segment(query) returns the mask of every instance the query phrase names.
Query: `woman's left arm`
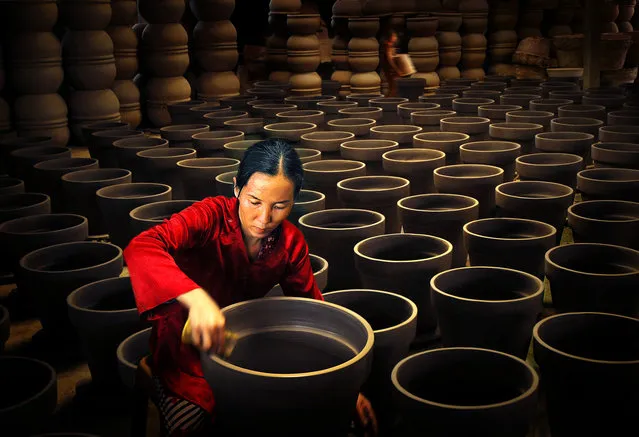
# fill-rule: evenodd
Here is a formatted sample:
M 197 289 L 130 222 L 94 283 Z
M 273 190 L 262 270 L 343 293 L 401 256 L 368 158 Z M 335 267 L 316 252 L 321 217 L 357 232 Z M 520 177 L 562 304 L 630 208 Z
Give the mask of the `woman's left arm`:
M 305 297 L 320 300 L 324 300 L 322 295 L 315 281 L 309 256 L 309 250 L 306 242 L 301 232 L 295 227 L 289 235 L 284 235 L 289 254 L 288 261 L 284 275 L 280 281 L 280 285 L 285 295 L 290 296 Z

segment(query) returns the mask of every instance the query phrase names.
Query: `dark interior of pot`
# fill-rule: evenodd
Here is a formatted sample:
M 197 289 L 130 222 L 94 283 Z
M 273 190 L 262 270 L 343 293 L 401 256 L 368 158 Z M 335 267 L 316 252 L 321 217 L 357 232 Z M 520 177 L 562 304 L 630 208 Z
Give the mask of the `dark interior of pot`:
M 590 219 L 610 221 L 639 221 L 639 205 L 635 202 L 611 201 L 591 201 L 589 202 L 581 202 L 572 206 L 571 210 L 573 214 Z
M 474 151 L 508 151 L 517 149 L 519 145 L 517 143 L 502 141 L 482 141 L 480 142 L 476 142 L 464 144 L 463 147 L 465 150 Z
M 230 158 L 195 158 L 182 161 L 181 160 L 178 166 L 188 168 L 213 168 L 233 165 L 234 164 L 240 164 L 237 160 Z
M 12 194 L 4 195 L 0 196 L 0 210 L 8 210 L 31 206 L 38 204 L 45 201 L 47 197 L 43 194 L 33 193 L 23 193 L 19 194 Z
M 311 264 L 311 266 L 313 273 L 316 273 L 323 269 L 326 265 L 326 263 L 318 257 L 311 255 L 309 255 L 309 259 Z
M 543 133 L 537 134 L 541 139 L 556 140 L 586 140 L 591 139 L 591 134 L 576 132 L 547 132 Z M 533 155 L 527 155 L 530 156 L 535 156 Z
M 346 160 L 324 160 L 320 161 L 315 161 L 309 162 L 304 164 L 304 171 L 315 171 L 320 172 L 324 171 L 328 172 L 333 171 L 343 171 L 354 170 L 362 167 L 362 163 L 354 161 Z
M 518 182 L 505 183 L 497 188 L 502 194 L 519 197 L 532 198 L 546 198 L 572 195 L 573 191 L 570 187 L 560 184 L 541 181 L 516 181 Z
M 50 160 L 41 162 L 36 165 L 36 168 L 42 170 L 59 170 L 79 167 L 92 164 L 96 161 L 91 158 L 61 158 L 63 159 Z
M 142 220 L 147 220 L 160 222 L 174 214 L 181 211 L 194 203 L 194 201 L 184 200 L 173 200 L 175 201 L 157 202 L 139 207 L 132 211 L 132 215 L 135 219 Z
M 461 165 L 456 165 L 438 168 L 437 172 L 441 175 L 452 177 L 467 178 L 475 178 L 496 176 L 504 171 L 498 167 L 494 167 L 485 165 L 459 164 Z
M 21 260 L 21 264 L 25 269 L 45 272 L 59 272 L 89 268 L 103 264 L 113 260 L 121 254 L 121 250 L 116 246 L 104 243 L 79 242 L 77 243 L 68 243 L 52 246 L 29 253 Z
M 537 334 L 539 338 L 549 346 L 562 352 L 581 358 L 608 361 L 639 361 L 639 320 L 600 313 L 570 313 L 548 319 L 540 325 Z
M 4 188 L 16 186 L 21 184 L 22 182 L 21 180 L 13 178 L 3 177 L 1 178 L 0 179 L 0 188 Z
M 374 331 L 391 328 L 405 322 L 413 316 L 414 310 L 406 300 L 389 293 L 383 293 L 366 290 L 348 290 L 346 291 L 340 291 L 324 294 L 325 300 L 347 308 L 357 313 L 365 319 L 371 326 Z
M 547 255 L 549 260 L 562 268 L 567 269 L 586 274 L 613 275 L 622 275 L 637 274 L 639 271 L 639 253 L 630 249 L 617 246 L 594 244 L 582 244 L 574 245 L 560 246 L 556 247 Z
M 492 218 L 490 219 L 484 219 L 471 222 L 466 225 L 468 232 L 485 237 L 493 238 L 516 239 L 540 238 L 550 236 L 557 232 L 551 225 L 542 222 L 531 220 L 511 218 Z
M 379 260 L 390 261 L 413 261 L 422 260 L 442 255 L 451 249 L 451 246 L 444 240 L 424 235 L 391 234 L 382 236 L 374 237 L 359 243 L 356 247 L 357 252 L 365 256 Z
M 65 229 L 81 225 L 85 220 L 83 216 L 68 214 L 48 214 L 44 215 L 37 215 L 24 217 L 17 221 L 10 223 L 6 223 L 2 225 L 2 232 L 13 234 L 34 234 L 43 233 Z
M 195 130 L 199 129 L 208 128 L 208 125 L 200 124 L 181 124 L 177 125 L 171 125 L 161 128 L 161 131 L 180 131 Z
M 611 151 L 630 152 L 639 153 L 639 145 L 632 143 L 608 142 L 601 142 L 594 145 L 594 146 L 600 149 Z
M 419 127 L 410 125 L 389 125 L 385 126 L 379 126 L 373 129 L 377 132 L 384 133 L 404 133 L 417 132 L 421 130 Z
M 55 375 L 52 369 L 42 363 L 27 358 L 9 357 L 4 358 L 0 358 L 0 394 L 0 410 L 11 407 L 31 399 L 55 381 Z
M 99 189 L 101 198 L 102 197 L 123 199 L 128 198 L 133 198 L 157 195 L 167 192 L 169 188 L 168 186 L 164 185 L 149 183 L 133 183 L 129 184 L 119 184 Z
M 443 152 L 427 149 L 401 149 L 399 150 L 395 150 L 386 155 L 386 158 L 399 161 L 407 161 L 412 162 L 427 161 L 436 159 L 440 158 L 444 158 Z
M 163 144 L 167 141 L 159 138 L 147 137 L 141 136 L 143 137 L 129 138 L 122 140 L 118 140 L 116 145 L 114 141 L 115 146 L 123 148 L 142 148 L 153 147 L 158 146 Z
M 75 172 L 68 173 L 63 176 L 63 180 L 71 182 L 93 182 L 109 180 L 125 177 L 130 173 L 128 170 L 122 169 L 93 169 L 91 170 L 82 170 Z
M 326 210 L 324 211 L 309 214 L 300 219 L 300 222 L 310 226 L 331 229 L 343 229 L 356 228 L 364 226 L 368 226 L 379 222 L 381 219 L 380 215 L 369 211 L 359 210 Z
M 237 176 L 237 171 L 234 171 L 225 173 L 222 174 L 217 176 L 216 179 L 223 183 L 233 183 L 233 178 Z
M 451 132 L 429 132 L 427 133 L 418 134 L 418 138 L 421 140 L 440 142 L 456 141 L 460 141 L 468 138 L 466 134 Z
M 532 371 L 520 362 L 508 356 L 489 351 L 466 349 L 446 349 L 414 355 L 400 366 L 397 373 L 397 380 L 400 386 L 412 394 L 426 401 L 454 406 L 479 407 L 508 401 L 518 397 L 528 391 L 534 382 Z
M 193 149 L 183 148 L 158 148 L 156 149 L 152 149 L 146 150 L 139 152 L 139 156 L 146 158 L 173 158 L 190 155 L 193 151 Z
M 137 308 L 130 279 L 128 278 L 114 278 L 95 282 L 83 287 L 70 295 L 69 303 L 80 308 L 89 309 L 97 311 L 117 311 Z
M 557 153 L 537 153 L 519 157 L 518 160 L 523 163 L 529 164 L 542 165 L 552 165 L 573 164 L 583 160 L 580 156 L 571 154 Z
M 128 337 L 118 346 L 118 358 L 128 364 L 136 367 L 142 358 L 149 354 L 150 347 L 149 346 L 149 340 L 152 328 L 147 328 Z
M 460 298 L 489 301 L 504 301 L 523 298 L 543 292 L 542 283 L 534 277 L 518 271 L 496 268 L 469 267 L 451 271 L 437 276 L 434 283 L 435 288 L 443 292 Z
M 363 176 L 361 177 L 353 178 L 341 181 L 339 186 L 346 189 L 368 191 L 385 190 L 404 187 L 407 181 L 400 178 L 385 176 Z
M 478 203 L 473 198 L 462 196 L 443 194 L 439 195 L 417 196 L 401 200 L 401 206 L 408 208 L 427 211 L 441 211 L 462 209 L 471 207 Z

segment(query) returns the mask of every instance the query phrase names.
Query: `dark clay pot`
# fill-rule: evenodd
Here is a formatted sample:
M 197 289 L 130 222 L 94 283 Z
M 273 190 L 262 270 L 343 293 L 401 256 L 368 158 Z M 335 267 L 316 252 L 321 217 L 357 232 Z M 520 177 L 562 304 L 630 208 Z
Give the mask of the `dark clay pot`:
M 121 386 L 118 371 L 118 364 L 116 353 L 118 345 L 126 338 L 132 334 L 148 326 L 148 322 L 143 321 L 138 314 L 130 277 L 120 277 L 101 280 L 82 286 L 71 293 L 67 298 L 69 317 L 80 337 L 87 359 L 91 375 L 92 384 L 106 390 L 116 390 Z
M 417 330 L 417 336 L 425 336 L 433 334 L 437 324 L 435 314 L 431 307 L 430 294 L 423 291 L 423 284 L 436 274 L 449 269 L 452 261 L 452 244 L 444 239 L 430 235 L 399 233 L 370 237 L 355 244 L 355 266 L 365 288 L 377 287 L 382 290 L 391 290 L 413 301 L 418 307 Z
M 410 124 L 421 127 L 423 132 L 440 132 L 440 125 L 442 119 L 456 116 L 457 112 L 450 110 L 429 110 L 425 111 L 411 112 Z M 414 141 L 414 136 L 413 137 L 413 143 Z
M 494 104 L 495 100 L 487 98 L 470 97 L 466 97 L 454 99 L 452 107 L 454 111 L 463 116 L 478 116 L 478 107 L 481 106 Z
M 82 134 L 80 138 L 84 146 L 90 144 L 91 139 L 94 132 L 109 130 L 130 130 L 131 128 L 130 124 L 126 122 L 116 121 L 106 121 L 102 122 L 99 122 L 82 125 L 80 129 Z
M 133 182 L 140 182 L 141 163 L 141 159 L 137 157 L 137 153 L 144 150 L 159 148 L 169 148 L 168 140 L 152 137 L 136 137 L 132 138 L 127 138 L 118 140 L 113 143 L 118 164 L 118 168 L 123 168 L 132 171 Z
M 87 218 L 89 222 L 89 235 L 102 235 L 108 232 L 105 222 L 97 203 L 96 191 L 104 187 L 131 182 L 131 172 L 127 170 L 114 168 L 116 169 L 103 169 L 83 170 L 71 172 L 62 176 L 61 192 L 63 199 L 64 211 L 81 215 Z
M 468 134 L 456 132 L 428 132 L 415 135 L 413 139 L 413 147 L 437 150 L 444 152 L 446 155 L 446 164 L 449 165 L 457 164 L 459 161 L 459 149 L 461 145 L 471 141 L 471 138 Z
M 10 220 L 37 214 L 47 214 L 51 213 L 51 202 L 49 196 L 41 193 L 19 193 L 17 194 L 10 194 L 0 195 L 0 224 Z
M 304 179 L 303 188 L 321 192 L 326 196 L 326 209 L 330 209 L 339 208 L 339 203 L 337 195 L 337 183 L 341 180 L 353 177 L 362 176 L 366 175 L 366 165 L 363 161 L 341 160 L 330 160 L 316 161 L 303 164 L 304 172 Z
M 34 167 L 34 175 L 33 182 L 36 191 L 49 195 L 52 200 L 52 210 L 55 212 L 64 210 L 61 177 L 66 174 L 75 171 L 97 169 L 99 165 L 97 160 L 93 158 L 60 158 L 37 163 Z
M 568 208 L 568 224 L 572 230 L 573 240 L 578 243 L 603 243 L 624 246 L 639 250 L 639 203 L 614 200 L 595 200 L 576 203 Z
M 148 183 L 123 183 L 102 188 L 96 191 L 97 203 L 106 229 L 109 235 L 110 242 L 118 246 L 124 250 L 129 243 L 132 237 L 129 233 L 130 225 L 130 219 L 129 215 L 130 211 L 139 206 L 155 202 L 171 200 L 172 194 L 172 190 L 170 186 L 164 184 Z
M 150 340 L 152 328 L 148 328 L 135 333 L 124 339 L 118 346 L 116 351 L 116 355 L 118 362 L 118 370 L 121 382 L 130 390 L 134 390 L 135 384 L 137 367 L 141 359 L 150 354 Z
M 398 202 L 400 222 L 404 232 L 432 235 L 442 238 L 453 244 L 452 267 L 460 267 L 466 265 L 467 253 L 463 238 L 462 229 L 465 223 L 478 219 L 479 203 L 476 199 L 466 196 L 451 194 L 426 194 L 406 197 Z
M 395 141 L 404 146 L 412 145 L 413 136 L 422 132 L 422 128 L 418 126 L 408 125 L 381 125 L 370 128 L 370 137 L 373 139 L 378 139 Z
M 539 124 L 543 126 L 545 130 L 549 130 L 550 122 L 555 117 L 554 113 L 546 111 L 519 110 L 517 111 L 511 111 L 506 114 L 506 122 L 511 123 L 526 123 Z
M 3 388 L 0 394 L 1 405 L 0 412 L 0 419 L 7 430 L 19 430 L 24 433 L 41 426 L 43 422 L 48 421 L 56 408 L 58 395 L 57 376 L 55 369 L 47 363 L 33 358 L 8 356 L 0 358 L 0 384 Z
M 549 98 L 545 99 L 532 100 L 530 103 L 530 109 L 534 111 L 545 111 L 553 113 L 555 117 L 558 116 L 558 112 L 560 107 L 568 105 L 572 105 L 573 101 L 568 99 L 552 99 Z
M 480 117 L 489 118 L 492 122 L 502 121 L 506 122 L 506 115 L 508 112 L 522 110 L 522 106 L 516 105 L 498 105 L 492 104 L 490 105 L 483 105 L 478 107 L 478 116 Z
M 237 176 L 237 171 L 232 171 L 219 174 L 215 179 L 216 191 L 218 195 L 226 196 L 230 198 L 235 196 L 234 191 L 234 183 L 233 178 Z
M 170 115 L 172 124 L 187 124 L 192 121 L 193 118 L 190 111 L 189 112 L 190 108 L 198 106 L 207 103 L 203 100 L 189 100 L 191 101 L 184 102 L 174 103 L 167 106 L 168 111 Z M 219 102 L 218 105 L 219 108 Z
M 369 176 L 378 176 L 384 174 L 383 165 L 383 154 L 389 151 L 398 149 L 399 145 L 398 141 L 375 139 L 367 139 L 365 140 L 357 140 L 344 142 L 340 146 L 341 157 L 346 160 L 360 161 L 366 163 L 366 174 Z
M 7 308 L 1 305 L 0 306 L 0 355 L 4 352 L 5 343 L 6 343 L 10 336 L 10 328 L 11 322 L 9 312 Z
M 464 143 L 460 148 L 460 154 L 461 162 L 465 164 L 486 164 L 501 167 L 504 171 L 504 181 L 513 181 L 515 174 L 515 159 L 521 154 L 521 145 L 515 142 L 501 141 L 480 141 L 478 142 Z
M 555 247 L 547 252 L 545 258 L 546 275 L 549 281 L 553 304 L 559 312 L 596 311 L 625 315 L 636 318 L 639 314 L 639 258 L 639 251 L 620 246 L 592 243 L 576 243 L 568 245 Z
M 581 192 L 583 200 L 616 200 L 639 201 L 639 170 L 629 169 L 605 168 L 594 168 L 580 171 L 577 175 L 577 189 Z
M 573 189 L 567 186 L 551 182 L 541 181 L 517 181 L 502 184 L 496 187 L 496 195 L 497 215 L 501 217 L 515 217 L 541 221 L 552 225 L 557 231 L 557 244 L 560 243 L 566 218 L 567 208 L 573 203 L 575 194 Z
M 499 140 L 515 142 L 521 145 L 521 155 L 532 153 L 536 135 L 542 133 L 544 130 L 544 126 L 536 123 L 513 122 L 491 123 L 489 130 L 490 138 Z
M 260 141 L 258 140 L 243 140 L 239 141 L 234 141 L 225 143 L 223 147 L 223 153 L 224 157 L 241 161 L 243 158 L 245 151 L 251 146 Z
M 609 167 L 620 168 L 639 169 L 639 144 L 630 143 L 608 142 L 599 142 L 592 145 L 591 150 L 591 154 L 595 167 Z
M 308 213 L 323 210 L 325 209 L 325 199 L 326 197 L 323 193 L 315 191 L 302 189 L 298 194 L 292 209 L 287 219 L 297 226 L 300 217 Z
M 533 329 L 534 357 L 539 366 L 545 387 L 545 401 L 549 424 L 553 437 L 623 435 L 636 421 L 636 412 L 639 407 L 639 381 L 636 376 L 639 371 L 639 320 L 602 313 L 571 313 L 552 316 L 541 320 Z
M 501 168 L 489 165 L 477 164 L 461 164 L 441 167 L 434 171 L 434 183 L 436 188 L 439 193 L 448 193 L 466 195 L 474 198 L 479 201 L 479 217 L 482 218 L 493 216 L 495 207 L 495 187 L 503 182 L 503 176 L 504 172 Z
M 6 177 L 0 177 L 0 195 L 11 194 L 19 194 L 25 192 L 25 187 L 24 183 L 21 179 Z
M 182 160 L 196 158 L 196 150 L 191 148 L 160 148 L 141 151 L 137 153 L 138 158 L 141 158 L 141 165 L 144 181 L 169 185 L 173 188 L 172 196 L 174 200 L 178 200 L 185 199 L 184 194 L 182 181 L 177 163 Z
M 299 157 L 302 164 L 309 162 L 318 161 L 322 159 L 322 153 L 318 150 L 302 148 L 294 148 Z
M 313 254 L 308 253 L 309 259 L 311 266 L 314 278 L 319 290 L 323 292 L 326 287 L 327 283 L 328 275 L 328 263 L 325 259 Z M 280 284 L 276 284 L 266 295 L 266 297 L 283 296 L 284 294 Z
M 86 240 L 88 236 L 88 222 L 86 218 L 78 215 L 66 214 L 38 214 L 7 221 L 0 225 L 0 241 L 5 249 L 0 258 L 3 266 L 16 273 L 19 266 L 19 262 L 22 257 L 33 250 L 61 243 Z
M 528 155 L 521 156 L 516 159 L 516 170 L 520 180 L 525 181 L 544 181 L 553 182 L 576 188 L 576 174 L 584 168 L 584 161 L 582 157 L 578 155 L 565 153 L 537 153 Z
M 303 428 L 308 436 L 343 436 L 347 434 L 358 395 L 370 369 L 374 339 L 373 329 L 362 317 L 347 309 L 331 303 L 308 299 L 287 297 L 275 297 L 246 301 L 228 306 L 222 310 L 227 328 L 240 336 L 232 354 L 226 359 L 204 352 L 200 354 L 204 377 L 216 395 L 217 427 L 224 436 L 243 436 L 256 434 L 294 436 Z M 245 387 L 250 396 L 237 396 L 237 386 Z M 273 409 L 292 412 L 285 415 L 272 415 Z M 317 411 L 322 411 L 322 421 L 317 421 Z M 267 396 L 270 402 L 263 403 Z
M 184 191 L 184 195 L 187 199 L 198 200 L 204 199 L 205 197 L 216 196 L 217 192 L 215 182 L 215 178 L 220 174 L 232 171 L 237 171 L 240 161 L 236 159 L 228 158 L 195 158 L 178 161 L 177 164 L 181 177 Z
M 390 427 L 393 388 L 390 378 L 391 372 L 395 365 L 409 353 L 409 348 L 416 334 L 417 315 L 418 311 L 417 306 L 410 300 L 398 294 L 384 291 L 368 289 L 353 289 L 331 292 L 324 294 L 324 300 L 339 305 L 354 311 L 366 319 L 373 329 L 375 339 L 371 372 L 362 389 L 363 394 L 371 401 L 377 417 L 380 428 L 384 430 Z
M 142 232 L 168 219 L 174 214 L 179 212 L 196 202 L 192 200 L 173 200 L 156 202 L 140 206 L 130 211 L 129 215 L 131 220 L 130 225 L 131 235 L 136 236 Z
M 238 142 L 244 140 L 245 136 L 244 132 L 236 130 L 221 130 L 215 131 L 198 133 L 193 135 L 192 140 L 193 148 L 195 148 L 199 157 L 210 157 L 221 158 L 224 154 L 224 149 L 223 147 L 225 144 Z
M 551 120 L 551 132 L 575 132 L 592 134 L 596 140 L 599 134 L 599 128 L 603 126 L 603 121 L 591 118 L 569 117 L 560 117 Z
M 578 155 L 586 159 L 590 156 L 590 147 L 594 141 L 595 136 L 593 134 L 576 131 L 574 132 L 552 132 L 540 133 L 535 136 L 535 147 L 536 151 L 551 153 L 566 153 Z
M 544 278 L 544 253 L 555 245 L 556 232 L 555 228 L 545 223 L 533 220 L 514 218 L 490 218 L 470 222 L 463 226 L 465 244 L 469 254 L 470 266 L 492 266 L 509 268 L 529 273 L 539 278 Z
M 18 287 L 27 292 L 44 330 L 62 334 L 69 334 L 72 329 L 69 319 L 66 301 L 67 296 L 74 290 L 84 285 L 98 280 L 117 277 L 121 274 L 123 267 L 122 249 L 110 243 L 88 242 L 71 242 L 49 246 L 30 252 L 21 259 L 18 277 Z
M 16 177 L 25 181 L 26 186 L 29 187 L 34 181 L 34 171 L 33 166 L 38 163 L 43 161 L 61 158 L 71 158 L 71 151 L 69 148 L 56 146 L 36 146 L 34 147 L 26 147 L 14 150 L 10 153 L 9 160 L 9 166 L 7 170 L 10 176 Z
M 438 274 L 430 280 L 431 297 L 444 347 L 479 347 L 503 352 L 526 360 L 531 338 L 531 332 L 542 309 L 544 285 L 542 280 L 528 273 L 500 267 L 482 267 L 465 267 L 449 270 Z
M 441 90 L 436 90 L 434 95 L 423 95 L 418 98 L 419 102 L 439 104 L 441 109 L 452 110 L 452 101 L 462 95 L 462 91 L 460 91 L 460 94 L 448 93 L 447 91 L 437 92 Z M 468 89 L 467 87 L 463 89 Z
M 399 362 L 393 370 L 391 377 L 395 390 L 394 399 L 400 414 L 400 423 L 396 435 L 415 437 L 422 435 L 426 427 L 431 437 L 460 437 L 472 435 L 482 435 L 494 437 L 526 437 L 536 415 L 539 378 L 534 369 L 523 360 L 501 352 L 476 348 L 444 348 L 430 350 L 412 355 Z
M 606 110 L 604 106 L 596 105 L 569 104 L 558 108 L 558 116 L 561 118 L 581 118 L 596 119 L 602 121 L 606 121 Z
M 467 116 L 465 117 L 453 117 L 445 118 L 440 121 L 440 128 L 442 132 L 454 132 L 466 134 L 470 135 L 470 141 L 480 141 L 486 139 L 486 136 L 489 132 L 489 128 L 491 124 L 490 119 L 481 117 L 471 117 Z
M 401 228 L 398 215 L 397 203 L 401 198 L 406 197 L 410 194 L 410 181 L 404 178 L 393 176 L 362 176 L 342 180 L 337 183 L 337 193 L 340 204 L 343 208 L 364 209 L 376 211 L 383 215 L 386 219 L 386 233 L 395 233 L 400 232 Z
M 172 147 L 189 148 L 193 147 L 192 140 L 192 135 L 207 132 L 209 131 L 209 126 L 205 124 L 188 124 L 178 125 L 174 124 L 160 128 L 160 133 L 161 137 L 169 141 L 169 146 Z
M 352 133 L 357 137 L 367 136 L 370 132 L 370 128 L 375 126 L 377 122 L 373 119 L 363 118 L 347 118 L 345 119 L 336 119 L 327 122 L 327 129 L 331 131 L 344 131 Z
M 380 213 L 373 211 L 353 209 L 328 209 L 307 214 L 299 218 L 299 226 L 303 233 L 308 244 L 310 252 L 318 255 L 327 260 L 331 267 L 328 278 L 327 291 L 361 287 L 360 281 L 355 272 L 353 249 L 356 243 L 366 238 L 384 234 L 385 226 L 385 217 Z
M 434 191 L 433 174 L 434 169 L 445 165 L 446 160 L 446 156 L 444 152 L 436 150 L 415 148 L 389 151 L 382 155 L 384 172 L 389 175 L 393 176 L 404 177 L 410 181 L 410 192 L 413 194 L 420 194 L 429 193 Z
M 328 156 L 332 158 L 339 158 L 340 149 L 340 145 L 355 138 L 354 134 L 347 132 L 332 131 L 332 132 L 316 131 L 302 135 L 300 146 L 306 148 L 317 150 L 321 152 L 323 156 Z
M 123 139 L 134 138 L 140 138 L 144 137 L 144 132 L 135 130 L 104 130 L 91 133 L 91 137 L 88 141 L 88 149 L 91 157 L 97 159 L 101 168 L 118 168 L 118 162 L 116 152 L 116 150 L 113 145 L 115 141 Z
M 20 148 L 24 148 L 40 146 L 48 146 L 55 145 L 52 137 L 48 136 L 23 136 L 21 137 L 12 137 L 0 139 L 0 156 L 3 160 L 0 160 L 0 172 L 4 173 L 7 171 L 6 167 L 9 161 L 11 152 Z

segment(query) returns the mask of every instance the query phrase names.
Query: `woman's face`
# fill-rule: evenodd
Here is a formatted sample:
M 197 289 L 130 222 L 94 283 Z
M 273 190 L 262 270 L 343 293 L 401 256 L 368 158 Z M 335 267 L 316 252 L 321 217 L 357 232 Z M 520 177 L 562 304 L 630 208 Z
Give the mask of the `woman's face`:
M 249 179 L 246 185 L 240 191 L 236 186 L 235 193 L 239 200 L 239 214 L 243 231 L 245 237 L 258 239 L 265 238 L 271 232 L 284 220 L 288 217 L 294 202 L 294 183 L 282 174 L 271 176 L 264 173 L 256 172 Z

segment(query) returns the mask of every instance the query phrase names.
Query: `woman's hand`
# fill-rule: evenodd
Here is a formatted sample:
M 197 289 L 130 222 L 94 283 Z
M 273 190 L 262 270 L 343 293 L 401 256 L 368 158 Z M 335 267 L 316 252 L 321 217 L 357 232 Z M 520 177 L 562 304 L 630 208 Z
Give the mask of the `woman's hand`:
M 356 408 L 357 412 L 357 416 L 361 426 L 365 431 L 365 436 L 369 437 L 376 436 L 378 432 L 378 427 L 376 417 L 374 411 L 370 402 L 367 398 L 360 393 L 357 400 Z
M 177 298 L 178 301 L 188 308 L 191 332 L 191 342 L 194 346 L 203 351 L 208 351 L 212 349 L 217 353 L 223 350 L 225 337 L 225 319 L 216 303 L 205 290 L 198 288 L 182 295 Z

